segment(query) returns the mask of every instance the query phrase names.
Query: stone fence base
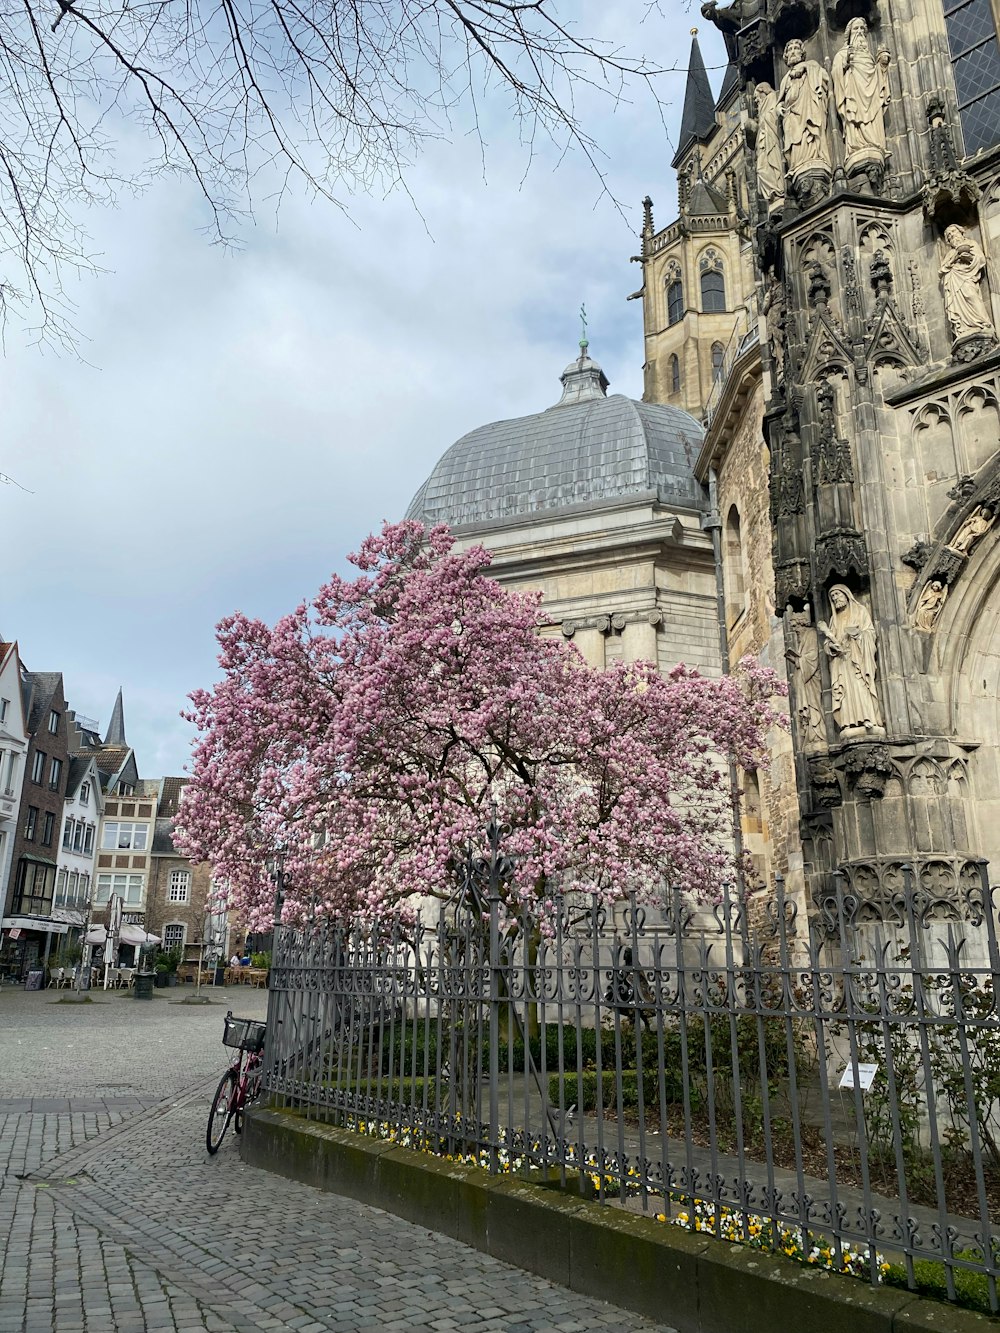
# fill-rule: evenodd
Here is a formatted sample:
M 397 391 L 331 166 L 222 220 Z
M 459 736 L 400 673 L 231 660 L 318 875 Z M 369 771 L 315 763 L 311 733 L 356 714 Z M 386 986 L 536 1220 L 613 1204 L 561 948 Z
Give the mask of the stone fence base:
M 513 1177 L 491 1177 L 483 1171 L 302 1119 L 290 1112 L 256 1109 L 246 1115 L 240 1151 L 245 1162 L 300 1182 L 375 1206 L 575 1291 L 635 1312 L 686 1333 L 780 1333 L 784 1330 L 822 1330 L 827 1333 L 981 1333 L 1000 1328 L 995 1320 L 889 1288 L 874 1289 L 862 1282 L 722 1242 Z

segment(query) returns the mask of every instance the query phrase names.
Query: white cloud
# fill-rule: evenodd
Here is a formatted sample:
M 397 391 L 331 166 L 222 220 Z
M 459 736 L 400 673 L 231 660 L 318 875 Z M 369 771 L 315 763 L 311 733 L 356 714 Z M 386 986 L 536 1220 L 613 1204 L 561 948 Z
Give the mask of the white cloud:
M 33 493 L 0 487 L 0 516 L 8 559 L 0 631 L 18 639 L 29 668 L 63 671 L 71 707 L 106 720 L 119 684 L 124 685 L 127 728 L 144 776 L 181 771 L 190 733 L 177 716 L 188 690 L 215 678 L 212 625 L 234 607 L 273 618 L 314 588 L 383 517 L 398 517 L 440 454 L 456 437 L 487 421 L 536 411 L 557 399 L 558 375 L 575 351 L 580 301 L 587 301 L 592 348 L 619 392 L 641 395 L 641 310 L 624 297 L 640 283 L 634 255 L 644 193 L 654 195 L 659 226 L 674 216 L 672 149 L 651 103 L 636 102 L 591 123 L 608 156 L 608 182 L 627 213 L 621 217 L 579 155 L 554 168 L 554 153 L 539 151 L 530 170 L 500 107 L 487 110 L 485 169 L 474 137 L 430 145 L 407 179 L 420 214 L 401 192 L 386 199 L 354 198 L 349 215 L 300 197 L 284 201 L 277 221 L 264 203 L 236 255 L 205 243 L 195 193 L 173 180 L 88 221 L 111 272 L 75 286 L 84 361 L 52 356 L 8 338 L 0 467 Z M 603 32 L 664 62 L 686 61 L 686 12 L 636 29 L 633 5 L 592 8 Z M 683 76 L 663 83 L 675 126 L 683 98 Z M 722 60 L 721 42 L 701 24 L 707 63 Z

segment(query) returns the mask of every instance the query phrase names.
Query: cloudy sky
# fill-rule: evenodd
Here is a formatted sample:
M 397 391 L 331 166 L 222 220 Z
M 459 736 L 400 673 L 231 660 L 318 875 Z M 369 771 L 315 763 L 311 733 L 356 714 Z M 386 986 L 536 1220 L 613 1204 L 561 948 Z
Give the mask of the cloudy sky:
M 5 574 L 0 602 L 0 634 L 17 640 L 30 670 L 62 670 L 71 707 L 106 724 L 119 684 L 124 687 L 127 731 L 145 778 L 184 771 L 192 734 L 179 715 L 188 691 L 216 678 L 213 625 L 234 608 L 272 620 L 315 589 L 383 518 L 398 518 L 441 453 L 459 436 L 485 422 L 540 410 L 558 399 L 558 375 L 576 351 L 579 303 L 586 301 L 592 350 L 619 392 L 641 396 L 641 310 L 624 298 L 640 285 L 634 264 L 643 195 L 653 196 L 658 227 L 675 216 L 676 192 L 669 164 L 681 108 L 691 25 L 696 22 L 714 90 L 719 91 L 724 53 L 716 34 L 684 0 L 667 0 L 659 17 L 640 3 L 566 3 L 584 33 L 600 32 L 679 71 L 662 79 L 667 129 L 642 95 L 617 110 L 583 97 L 584 119 L 606 153 L 607 181 L 623 212 L 618 212 L 583 159 L 537 147 L 530 167 L 501 103 L 484 109 L 485 158 L 470 133 L 430 146 L 407 176 L 411 196 L 354 197 L 346 213 L 299 195 L 275 209 L 263 201 L 235 254 L 206 242 L 204 211 L 193 189 L 175 179 L 84 220 L 108 272 L 73 284 L 81 357 L 41 351 L 14 327 L 5 340 L 1 469 L 21 485 L 0 487 Z

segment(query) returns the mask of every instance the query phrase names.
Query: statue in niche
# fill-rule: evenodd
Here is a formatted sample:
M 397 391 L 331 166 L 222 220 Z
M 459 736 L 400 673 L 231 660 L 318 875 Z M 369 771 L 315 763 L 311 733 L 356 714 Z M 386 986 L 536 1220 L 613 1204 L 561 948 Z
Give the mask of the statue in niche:
M 791 621 L 794 637 L 794 646 L 790 646 L 786 655 L 793 672 L 795 712 L 803 745 L 807 747 L 827 744 L 822 705 L 822 687 L 819 666 L 819 648 L 816 630 L 797 614 L 793 614 Z
M 770 84 L 763 82 L 756 85 L 754 96 L 757 108 L 755 154 L 755 163 L 758 194 L 769 215 L 781 210 L 785 202 L 785 180 L 778 112 L 777 94 Z
M 867 24 L 864 18 L 856 17 L 847 24 L 845 45 L 833 56 L 832 74 L 835 102 L 842 125 L 845 143 L 845 170 L 850 174 L 873 164 L 881 167 L 887 159 L 885 121 L 885 112 L 890 100 L 888 70 L 890 59 L 888 50 L 883 46 L 873 55 L 871 50 Z
M 924 631 L 932 631 L 943 607 L 948 594 L 948 587 L 942 580 L 936 579 L 930 581 L 921 592 L 914 614 L 914 623 L 917 628 Z
M 877 692 L 877 648 L 875 630 L 870 614 L 845 585 L 836 583 L 828 592 L 832 616 L 829 623 L 818 622 L 824 648 L 830 659 L 832 710 L 834 720 L 841 734 L 860 731 L 883 731 L 883 726 Z
M 977 241 L 967 235 L 965 228 L 958 224 L 953 224 L 945 229 L 944 238 L 950 248 L 939 271 L 942 281 L 945 309 L 956 343 L 971 337 L 987 337 L 995 340 L 995 330 L 983 296 L 982 279 L 986 266 L 986 256 Z
M 817 61 L 806 59 L 803 41 L 794 38 L 785 46 L 784 59 L 788 67 L 777 96 L 777 114 L 781 124 L 782 145 L 786 160 L 789 181 L 807 203 L 819 182 L 827 183 L 832 173 L 832 162 L 827 128 L 830 76 Z
M 996 516 L 993 510 L 986 506 L 978 506 L 967 518 L 954 537 L 947 545 L 947 549 L 967 557 L 978 540 L 992 527 Z
M 787 304 L 784 284 L 777 276 L 772 265 L 768 271 L 768 281 L 761 304 L 761 309 L 766 321 L 767 332 L 771 348 L 776 387 L 784 382 L 785 374 L 786 341 L 787 327 Z

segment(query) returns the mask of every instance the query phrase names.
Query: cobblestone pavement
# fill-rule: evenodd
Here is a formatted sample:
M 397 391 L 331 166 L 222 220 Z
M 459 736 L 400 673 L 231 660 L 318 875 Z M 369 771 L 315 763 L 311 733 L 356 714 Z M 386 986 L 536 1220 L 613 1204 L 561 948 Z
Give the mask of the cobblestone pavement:
M 214 1159 L 203 1148 L 208 1102 L 226 1060 L 220 1037 L 226 999 L 237 1013 L 262 1017 L 266 997 L 260 992 L 231 992 L 204 1009 L 179 1005 L 180 989 L 150 1003 L 117 996 L 88 1006 L 60 1006 L 52 992 L 28 993 L 0 989 L 0 1333 L 252 1333 L 285 1329 L 303 1333 L 401 1333 L 405 1330 L 560 1333 L 629 1329 L 668 1332 L 634 1315 L 593 1302 L 372 1208 L 269 1175 L 241 1163 L 232 1131 Z

